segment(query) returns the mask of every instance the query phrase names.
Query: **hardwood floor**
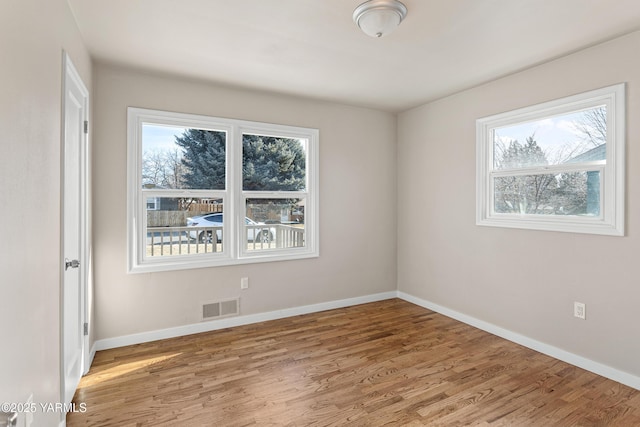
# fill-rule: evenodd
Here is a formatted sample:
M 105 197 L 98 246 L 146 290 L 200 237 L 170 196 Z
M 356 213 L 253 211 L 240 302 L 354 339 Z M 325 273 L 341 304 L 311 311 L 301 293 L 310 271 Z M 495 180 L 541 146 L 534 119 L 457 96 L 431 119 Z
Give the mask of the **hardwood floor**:
M 82 379 L 73 401 L 86 404 L 86 413 L 69 413 L 67 426 L 373 426 L 615 426 L 640 426 L 640 392 L 404 301 L 394 299 L 369 304 L 98 352 L 88 375 Z

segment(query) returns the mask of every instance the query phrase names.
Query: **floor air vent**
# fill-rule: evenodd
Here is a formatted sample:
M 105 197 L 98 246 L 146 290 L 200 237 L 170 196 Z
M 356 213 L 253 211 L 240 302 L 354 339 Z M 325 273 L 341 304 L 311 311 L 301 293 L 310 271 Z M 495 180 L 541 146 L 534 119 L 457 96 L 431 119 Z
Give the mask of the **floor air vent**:
M 231 299 L 233 300 L 228 300 L 206 303 L 202 305 L 202 320 L 209 320 L 218 318 L 223 317 L 231 316 L 239 314 L 239 299 Z

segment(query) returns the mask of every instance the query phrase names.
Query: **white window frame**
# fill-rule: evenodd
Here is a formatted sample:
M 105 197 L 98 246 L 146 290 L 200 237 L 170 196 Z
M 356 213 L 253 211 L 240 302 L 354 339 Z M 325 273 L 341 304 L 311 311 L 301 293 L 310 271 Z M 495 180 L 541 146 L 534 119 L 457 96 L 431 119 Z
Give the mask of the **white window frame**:
M 127 192 L 127 255 L 128 273 L 142 273 L 200 268 L 319 257 L 319 129 L 281 125 L 129 107 L 128 111 Z M 306 190 L 301 192 L 262 192 L 258 197 L 286 198 L 295 196 L 305 198 L 305 245 L 301 247 L 251 251 L 246 250 L 245 214 L 246 210 L 245 199 L 256 197 L 255 192 L 242 192 L 242 133 L 251 133 L 303 139 L 307 140 L 306 177 Z M 142 184 L 142 128 L 144 124 L 151 124 L 214 130 L 226 132 L 226 184 L 224 190 L 181 190 L 145 189 Z M 146 257 L 146 197 L 191 197 L 222 199 L 224 207 L 223 252 L 173 256 Z
M 593 234 L 624 236 L 625 186 L 625 83 L 611 86 L 483 118 L 476 120 L 476 174 L 476 224 L 482 226 L 502 227 Z M 497 128 L 529 122 L 596 107 L 606 104 L 607 122 L 606 161 L 575 164 L 550 165 L 523 168 L 517 172 L 523 175 L 573 171 L 588 166 L 590 170 L 597 170 L 601 171 L 600 215 L 592 217 L 586 216 L 575 216 L 520 214 L 495 212 L 493 179 L 509 174 L 494 168 L 494 133 Z

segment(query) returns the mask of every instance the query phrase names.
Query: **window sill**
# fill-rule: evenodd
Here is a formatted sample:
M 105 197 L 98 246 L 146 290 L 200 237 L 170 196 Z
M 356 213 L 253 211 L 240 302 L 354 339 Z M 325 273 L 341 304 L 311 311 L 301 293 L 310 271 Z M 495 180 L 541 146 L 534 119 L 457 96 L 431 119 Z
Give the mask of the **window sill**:
M 319 253 L 309 250 L 297 250 L 284 253 L 265 253 L 248 255 L 240 258 L 203 256 L 199 258 L 193 256 L 188 259 L 179 260 L 177 256 L 170 259 L 167 255 L 161 260 L 153 260 L 142 263 L 134 263 L 127 273 L 131 274 L 148 273 L 171 271 L 218 267 L 250 264 L 259 263 L 287 261 L 312 258 L 319 258 Z

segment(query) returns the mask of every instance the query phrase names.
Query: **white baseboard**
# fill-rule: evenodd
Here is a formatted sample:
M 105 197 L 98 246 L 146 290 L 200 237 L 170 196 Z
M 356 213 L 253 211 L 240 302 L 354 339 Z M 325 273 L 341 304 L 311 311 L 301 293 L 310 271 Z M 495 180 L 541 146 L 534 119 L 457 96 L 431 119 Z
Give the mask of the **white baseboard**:
M 297 307 L 256 314 L 233 317 L 164 329 L 98 340 L 94 344 L 91 350 L 93 354 L 97 351 L 170 338 L 222 329 L 232 327 L 268 321 L 344 307 L 395 298 L 398 296 L 397 290 L 376 294 Z
M 112 338 L 97 340 L 91 348 L 91 361 L 97 351 L 192 334 L 279 319 L 306 314 L 394 298 L 399 298 L 475 327 L 490 333 L 552 357 L 631 387 L 640 390 L 640 377 L 611 367 L 503 328 L 426 300 L 421 299 L 400 291 L 392 291 L 376 294 L 291 308 L 256 314 L 226 318 L 217 320 Z
M 96 343 L 95 341 L 90 350 L 89 357 L 89 361 L 87 369 L 87 371 L 92 364 L 95 357 L 97 350 Z
M 400 291 L 398 291 L 397 296 L 402 299 L 477 328 L 552 357 L 636 389 L 640 390 L 640 377 L 634 375 L 614 368 L 547 344 L 492 324 L 422 299 L 413 296 Z

